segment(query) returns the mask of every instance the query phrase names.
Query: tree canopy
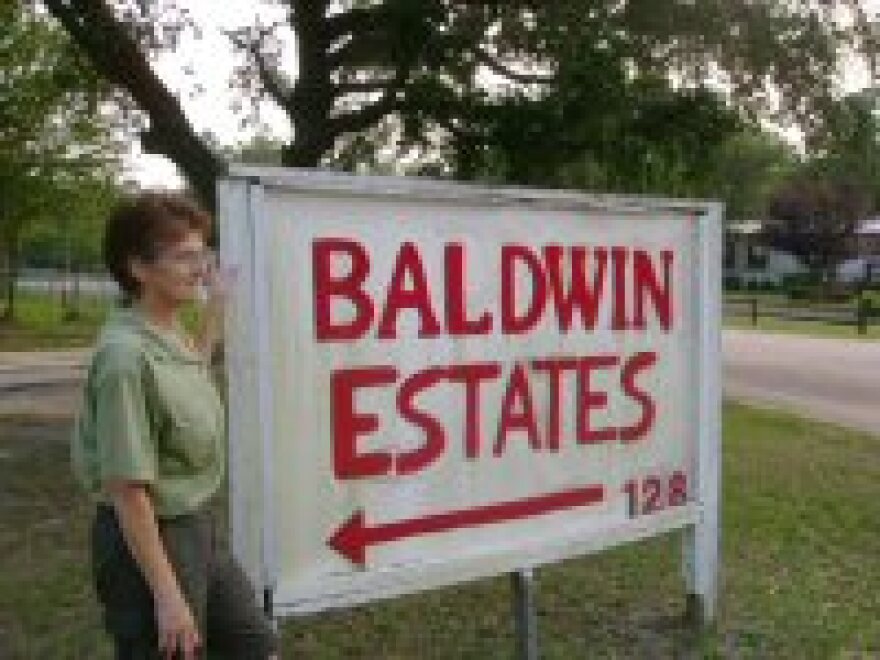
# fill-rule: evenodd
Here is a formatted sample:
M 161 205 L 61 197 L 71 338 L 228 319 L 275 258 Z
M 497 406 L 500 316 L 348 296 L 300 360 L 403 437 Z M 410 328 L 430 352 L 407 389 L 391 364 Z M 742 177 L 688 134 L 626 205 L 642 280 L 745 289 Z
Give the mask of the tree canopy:
M 829 114 L 828 129 L 823 135 L 810 168 L 818 175 L 835 178 L 845 178 L 853 185 L 861 189 L 870 200 L 874 210 L 880 209 L 880 107 L 876 93 L 872 89 L 847 96 L 835 104 Z
M 668 161 L 653 133 L 696 121 L 708 124 L 679 130 L 672 149 L 684 150 L 724 134 L 715 124 L 729 119 L 709 98 L 709 89 L 718 90 L 740 118 L 760 115 L 781 122 L 796 122 L 810 138 L 823 133 L 841 58 L 860 57 L 872 71 L 877 61 L 877 23 L 861 0 L 814 2 L 810 0 L 675 0 L 661 3 L 644 0 L 382 0 L 282 0 L 283 20 L 254 21 L 229 32 L 232 45 L 247 55 L 247 65 L 238 70 L 234 81 L 243 98 L 268 97 L 284 110 L 293 128 L 293 139 L 281 150 L 284 165 L 315 166 L 340 154 L 369 158 L 373 148 L 421 149 L 422 153 L 454 145 L 454 174 L 467 177 L 483 166 L 480 150 L 501 145 L 520 127 L 540 116 L 532 131 L 538 143 L 554 113 L 565 119 L 578 112 L 586 117 L 575 132 L 599 160 L 619 157 L 627 149 L 596 151 L 601 136 L 651 143 L 632 148 Z M 193 130 L 176 98 L 151 68 L 149 54 L 158 49 L 173 49 L 182 30 L 195 29 L 182 0 L 177 5 L 139 0 L 43 0 L 107 80 L 124 90 L 149 120 L 141 136 L 145 149 L 173 159 L 205 201 L 213 201 L 213 179 L 224 170 L 224 162 Z M 541 172 L 523 172 L 509 151 L 505 166 L 514 178 L 541 178 Z M 297 75 L 281 63 L 290 62 L 291 34 L 295 35 Z M 571 150 L 584 146 L 571 139 Z M 548 156 L 544 149 L 532 161 Z

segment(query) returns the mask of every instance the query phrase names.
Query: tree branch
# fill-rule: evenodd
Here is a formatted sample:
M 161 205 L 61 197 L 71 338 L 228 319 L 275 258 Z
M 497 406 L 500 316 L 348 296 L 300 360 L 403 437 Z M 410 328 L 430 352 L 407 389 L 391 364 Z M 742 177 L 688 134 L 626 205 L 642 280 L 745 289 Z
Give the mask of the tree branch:
M 368 93 L 385 91 L 397 84 L 395 77 L 386 79 L 365 81 L 349 81 L 338 83 L 334 86 L 334 93 L 337 95 L 344 95 L 352 93 Z
M 518 83 L 527 85 L 530 84 L 549 84 L 555 81 L 556 77 L 552 75 L 532 74 L 522 73 L 513 70 L 493 56 L 484 49 L 478 46 L 472 50 L 478 62 L 484 65 L 496 74 Z
M 292 89 L 283 81 L 277 69 L 270 67 L 267 62 L 264 54 L 260 52 L 258 46 L 254 45 L 250 50 L 256 64 L 258 77 L 267 93 L 284 109 L 288 110 L 293 101 Z
M 257 76 L 265 92 L 280 106 L 289 112 L 294 101 L 293 89 L 284 79 L 277 67 L 270 66 L 267 57 L 263 51 L 266 40 L 280 24 L 276 23 L 270 26 L 256 30 L 240 30 L 226 31 L 225 33 L 235 48 L 245 52 L 252 59 Z
M 325 34 L 329 42 L 335 41 L 347 35 L 361 35 L 367 32 L 380 31 L 386 28 L 391 12 L 387 4 L 382 4 L 369 7 L 356 8 L 328 17 L 325 23 Z
M 391 54 L 391 37 L 377 33 L 366 33 L 358 35 L 342 46 L 326 54 L 326 62 L 329 69 L 334 70 L 344 67 L 350 67 L 354 68 L 367 66 L 384 65 L 393 65 L 393 60 Z
M 357 132 L 367 129 L 395 110 L 397 106 L 396 94 L 386 94 L 379 100 L 356 111 L 341 114 L 329 120 L 330 129 L 334 135 Z
M 213 209 L 215 202 L 215 179 L 226 171 L 226 164 L 213 153 L 190 125 L 177 98 L 170 92 L 151 68 L 147 58 L 124 24 L 118 20 L 110 7 L 102 0 L 45 0 L 46 7 L 83 50 L 97 71 L 111 83 L 127 91 L 142 111 L 149 117 L 150 127 L 141 137 L 145 150 L 166 156 L 178 165 L 205 205 Z

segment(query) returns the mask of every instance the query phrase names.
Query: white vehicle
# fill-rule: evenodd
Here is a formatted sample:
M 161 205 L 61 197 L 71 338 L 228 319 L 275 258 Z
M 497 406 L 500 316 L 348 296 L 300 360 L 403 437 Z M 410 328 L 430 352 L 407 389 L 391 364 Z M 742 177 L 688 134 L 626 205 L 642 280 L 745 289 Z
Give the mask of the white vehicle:
M 880 256 L 871 255 L 873 256 L 859 257 L 849 259 L 839 264 L 836 270 L 836 280 L 841 283 L 851 284 L 866 281 L 875 282 L 880 281 Z

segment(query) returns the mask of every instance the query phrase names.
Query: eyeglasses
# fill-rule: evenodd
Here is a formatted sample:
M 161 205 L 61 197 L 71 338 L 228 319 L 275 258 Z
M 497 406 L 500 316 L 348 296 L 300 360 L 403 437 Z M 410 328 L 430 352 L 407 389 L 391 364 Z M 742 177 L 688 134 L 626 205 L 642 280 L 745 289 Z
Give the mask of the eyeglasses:
M 202 250 L 172 250 L 160 253 L 155 260 L 158 263 L 172 267 L 178 270 L 209 270 L 217 266 L 217 256 L 214 251 L 204 249 Z

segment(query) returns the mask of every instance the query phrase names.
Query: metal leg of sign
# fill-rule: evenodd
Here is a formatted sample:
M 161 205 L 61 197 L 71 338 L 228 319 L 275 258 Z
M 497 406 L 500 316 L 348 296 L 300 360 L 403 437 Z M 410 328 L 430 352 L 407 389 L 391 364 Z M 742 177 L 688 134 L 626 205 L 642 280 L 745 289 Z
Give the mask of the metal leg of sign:
M 715 619 L 718 588 L 719 541 L 719 516 L 721 469 L 721 334 L 720 330 L 721 306 L 721 205 L 713 205 L 712 209 L 698 221 L 698 236 L 701 243 L 699 266 L 700 273 L 698 295 L 703 312 L 699 333 L 698 370 L 698 403 L 696 413 L 696 427 L 698 431 L 698 450 L 692 467 L 696 498 L 700 508 L 698 521 L 685 532 L 684 555 L 684 570 L 688 595 L 688 614 L 694 622 L 704 626 Z
M 516 629 L 517 655 L 518 660 L 538 660 L 539 653 L 536 606 L 535 599 L 536 589 L 533 569 L 524 569 L 511 574 L 514 596 L 514 613 Z
M 687 590 L 685 616 L 688 623 L 696 628 L 706 627 L 714 621 L 716 613 L 717 587 L 716 565 L 717 559 L 716 551 L 711 547 L 713 539 L 705 538 L 706 533 L 697 527 L 685 531 L 685 570 Z
M 273 605 L 273 594 L 271 588 L 265 588 L 263 591 L 263 609 L 265 614 L 271 625 L 274 632 L 278 633 L 278 619 L 274 616 Z

